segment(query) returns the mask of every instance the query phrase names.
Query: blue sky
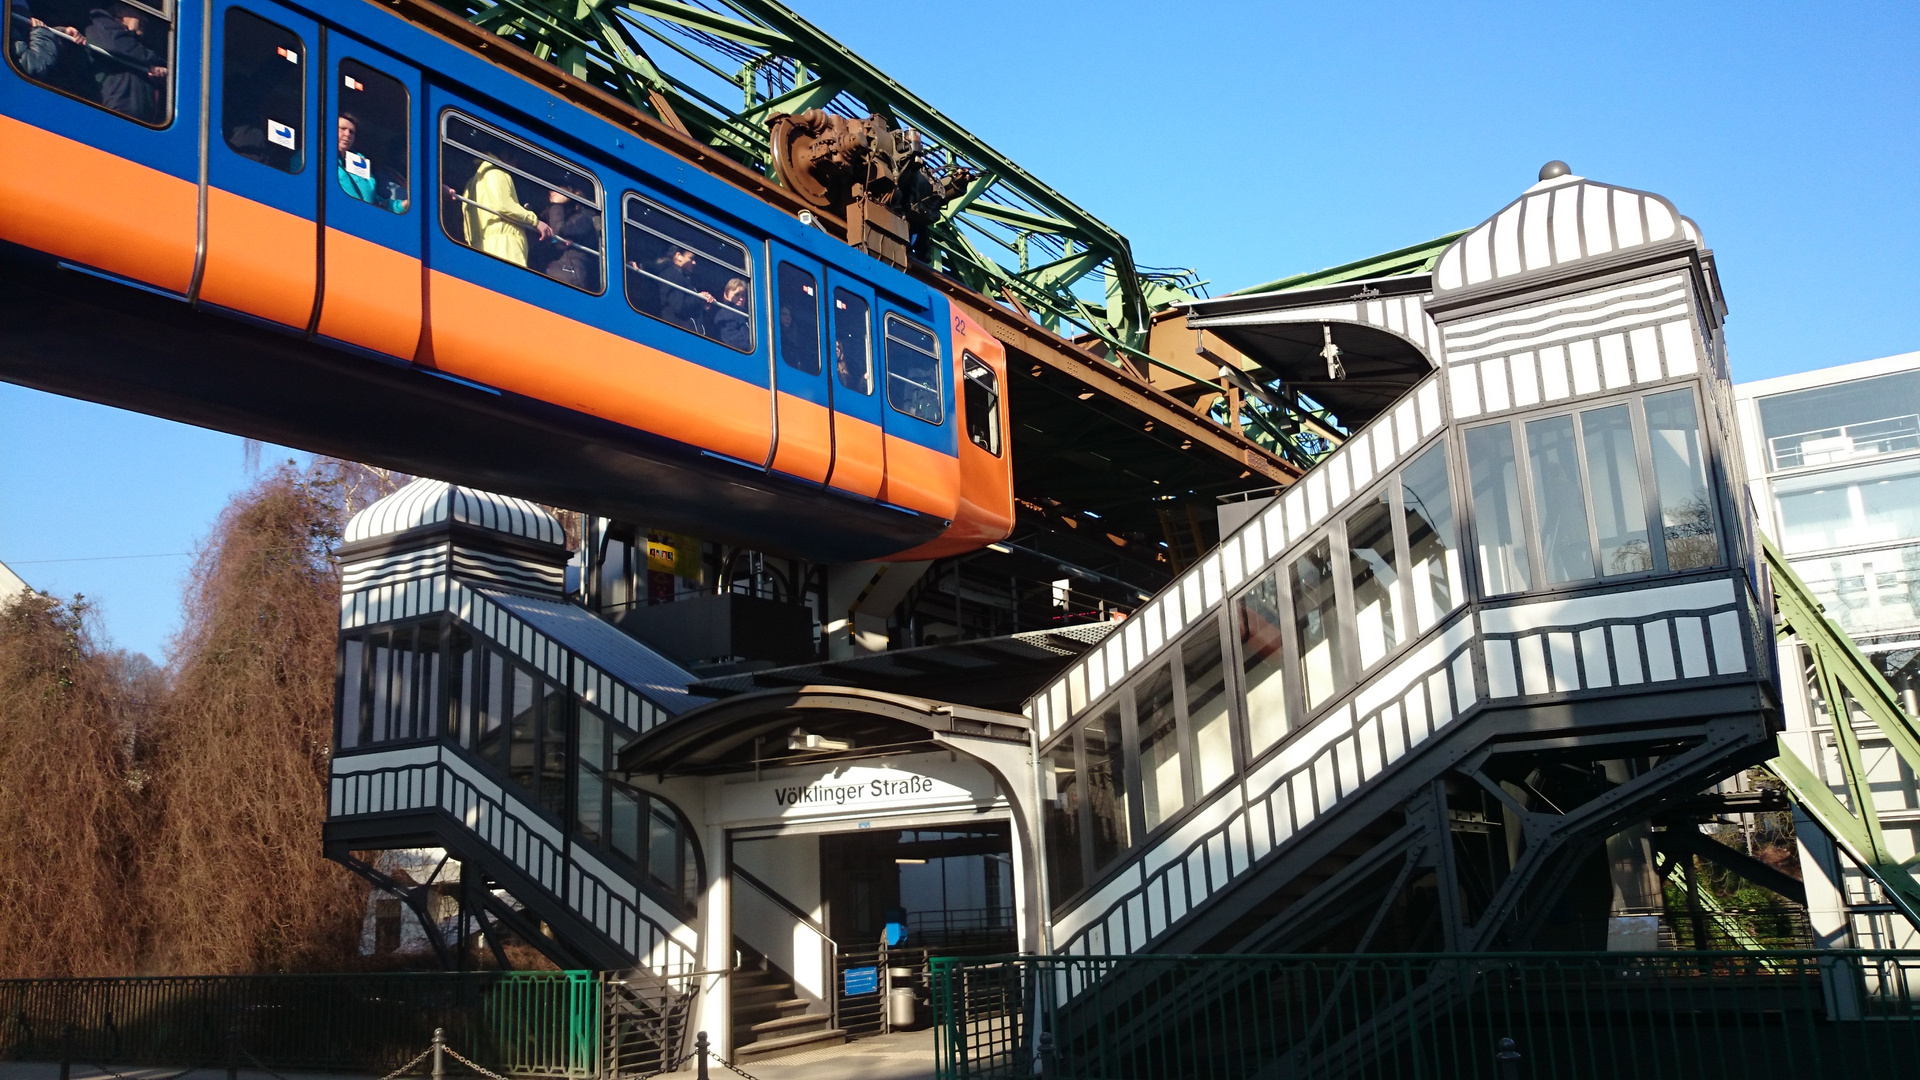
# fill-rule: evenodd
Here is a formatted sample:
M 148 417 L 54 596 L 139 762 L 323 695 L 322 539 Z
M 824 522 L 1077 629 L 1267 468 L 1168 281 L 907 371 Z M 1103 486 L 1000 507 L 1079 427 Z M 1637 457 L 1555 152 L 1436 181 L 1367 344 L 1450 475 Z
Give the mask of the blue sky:
M 790 0 L 809 18 L 1129 238 L 1141 264 L 1197 266 L 1219 292 L 1413 243 L 1481 221 L 1530 184 L 1543 161 L 1562 157 L 1581 175 L 1663 193 L 1698 223 L 1717 254 L 1731 309 L 1728 336 L 1737 379 L 1748 380 L 1920 349 L 1914 300 L 1920 281 L 1920 65 L 1920 4 L 1559 4 L 1047 3 L 995 0 L 907 9 L 871 0 Z M 108 638 L 159 659 L 176 624 L 187 557 L 232 493 L 248 483 L 239 439 L 0 384 L 0 556 L 38 588 L 93 598 Z M 964 12 L 966 17 L 903 21 L 901 11 Z

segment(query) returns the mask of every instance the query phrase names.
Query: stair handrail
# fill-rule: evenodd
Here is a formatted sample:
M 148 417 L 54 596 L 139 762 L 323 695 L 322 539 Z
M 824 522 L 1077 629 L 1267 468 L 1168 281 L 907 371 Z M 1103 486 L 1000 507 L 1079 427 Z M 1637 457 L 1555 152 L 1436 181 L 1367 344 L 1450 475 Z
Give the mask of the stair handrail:
M 1848 703 L 1850 698 L 1887 739 L 1891 747 L 1909 768 L 1920 773 L 1920 726 L 1905 712 L 1892 688 L 1839 624 L 1825 613 L 1824 606 L 1767 535 L 1758 533 L 1774 596 L 1780 642 L 1796 637 L 1812 656 L 1817 691 L 1832 722 L 1840 766 L 1854 811 L 1847 810 L 1815 767 L 1803 760 L 1784 733 L 1776 738 L 1777 756 L 1766 767 L 1785 785 L 1797 804 L 1881 886 L 1894 906 L 1914 925 L 1920 928 L 1920 883 L 1887 846 Z
M 819 938 L 824 945 L 823 966 L 824 998 L 829 1007 L 830 1027 L 839 1028 L 839 995 L 834 984 L 840 950 L 839 944 L 818 921 L 776 890 L 736 863 L 729 861 L 729 873 L 732 879 L 745 883 L 805 926 Z

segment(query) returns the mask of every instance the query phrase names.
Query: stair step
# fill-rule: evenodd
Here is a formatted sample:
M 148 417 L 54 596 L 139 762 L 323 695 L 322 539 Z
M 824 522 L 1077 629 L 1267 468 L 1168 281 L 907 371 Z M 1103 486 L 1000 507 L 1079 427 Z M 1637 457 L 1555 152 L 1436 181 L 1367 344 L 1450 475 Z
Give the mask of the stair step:
M 733 1059 L 742 1063 L 800 1053 L 830 1045 L 844 1044 L 847 1040 L 846 1033 L 843 1029 L 826 1029 L 760 1041 L 736 1048 Z
M 793 985 L 788 982 L 762 984 L 743 987 L 736 985 L 732 991 L 731 997 L 737 1007 L 743 1001 L 761 1002 L 785 999 L 792 995 Z
M 762 1037 L 773 1037 L 783 1033 L 794 1033 L 811 1028 L 824 1031 L 832 1022 L 832 1016 L 827 1013 L 805 1013 L 787 1016 L 752 1024 L 747 1028 L 755 1037 L 756 1043 Z

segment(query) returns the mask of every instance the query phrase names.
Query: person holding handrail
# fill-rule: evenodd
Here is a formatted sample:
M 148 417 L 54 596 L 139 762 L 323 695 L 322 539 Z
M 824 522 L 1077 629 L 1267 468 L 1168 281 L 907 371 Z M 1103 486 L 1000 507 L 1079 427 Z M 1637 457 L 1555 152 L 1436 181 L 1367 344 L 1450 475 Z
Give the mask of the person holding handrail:
M 529 232 L 543 242 L 552 235 L 552 229 L 532 211 L 520 203 L 513 173 L 492 161 L 481 158 L 464 194 L 449 187 L 444 187 L 445 195 L 461 204 L 465 240 L 468 245 L 522 268 L 528 266 Z
M 105 9 L 94 9 L 84 34 L 86 42 L 118 63 L 100 74 L 100 103 L 109 109 L 136 120 L 150 122 L 161 120 L 163 113 L 160 97 L 167 71 L 163 55 L 148 48 L 142 40 L 147 14 L 129 4 L 116 2 Z

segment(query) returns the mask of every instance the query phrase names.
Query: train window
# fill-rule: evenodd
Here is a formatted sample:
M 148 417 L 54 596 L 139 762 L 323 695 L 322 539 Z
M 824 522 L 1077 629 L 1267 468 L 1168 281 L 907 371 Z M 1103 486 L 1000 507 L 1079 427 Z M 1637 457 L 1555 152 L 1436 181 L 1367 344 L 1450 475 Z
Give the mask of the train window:
M 337 183 L 348 196 L 395 213 L 406 213 L 410 203 L 410 96 L 405 86 L 397 80 L 356 61 L 344 58 L 340 64 L 340 88 L 337 121 Z
M 222 109 L 225 143 L 241 156 L 289 173 L 302 172 L 305 155 L 305 53 L 303 41 L 293 32 L 243 10 L 231 7 L 226 14 Z
M 964 377 L 964 398 L 968 435 L 975 444 L 998 457 L 1001 452 L 1001 433 L 999 411 L 1000 395 L 995 374 L 992 369 L 968 351 L 963 353 Z
M 450 238 L 478 251 L 597 296 L 604 290 L 603 250 L 604 244 L 601 188 L 595 176 L 512 137 L 451 111 L 441 114 L 442 227 Z
M 817 282 L 814 275 L 783 261 L 778 271 L 780 355 L 788 366 L 808 375 L 819 375 L 821 371 Z
M 29 80 L 151 126 L 164 126 L 170 118 L 172 98 L 173 9 L 170 3 L 154 4 L 126 2 L 104 4 L 91 0 L 11 0 L 5 36 L 5 52 L 16 71 Z
M 864 395 L 872 394 L 872 361 L 870 339 L 870 306 L 864 298 L 844 289 L 836 289 L 834 295 L 834 344 L 836 376 L 840 384 L 848 390 Z
M 744 244 L 634 194 L 628 194 L 624 203 L 627 300 L 634 309 L 744 353 L 754 349 L 753 278 L 751 259 Z
M 934 424 L 942 423 L 942 396 L 938 344 L 932 332 L 896 316 L 889 315 L 886 321 L 886 359 L 889 404 L 897 411 Z

